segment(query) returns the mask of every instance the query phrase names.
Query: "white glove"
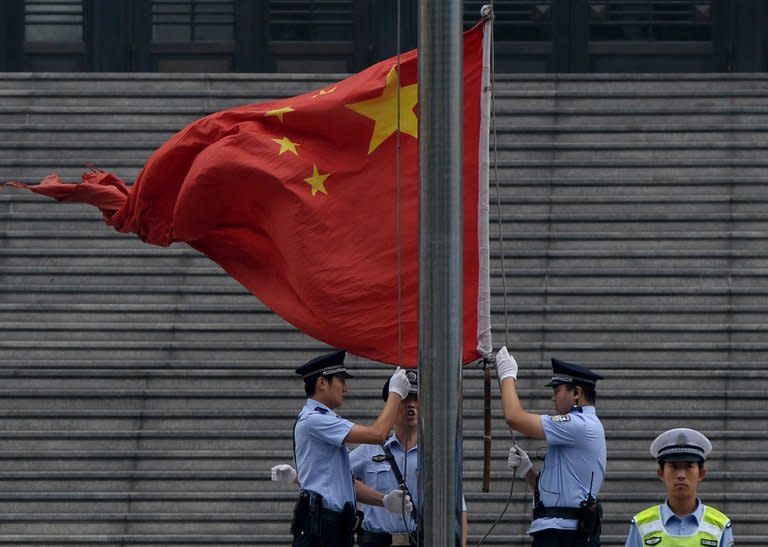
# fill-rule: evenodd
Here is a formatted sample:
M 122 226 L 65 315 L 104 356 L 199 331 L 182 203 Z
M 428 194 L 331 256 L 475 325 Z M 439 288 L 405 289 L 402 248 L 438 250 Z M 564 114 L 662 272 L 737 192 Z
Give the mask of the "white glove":
M 399 367 L 397 367 L 396 371 L 390 379 L 389 386 L 389 393 L 395 392 L 403 399 L 407 398 L 410 388 L 410 384 L 405 371 Z
M 297 477 L 297 473 L 293 466 L 286 464 L 279 464 L 271 467 L 271 480 L 274 481 L 287 484 L 293 483 Z
M 532 468 L 532 463 L 527 453 L 523 449 L 516 445 L 513 445 L 509 450 L 507 462 L 507 466 L 515 471 L 515 476 L 523 479 Z
M 409 494 L 407 494 L 404 490 L 396 489 L 391 491 L 383 497 L 383 506 L 390 512 L 398 514 L 404 513 L 407 515 L 411 513 L 413 509 L 413 505 Z
M 508 352 L 506 346 L 503 346 L 496 355 L 496 366 L 498 379 L 501 381 L 507 378 L 513 378 L 517 380 L 518 366 L 514 358 Z

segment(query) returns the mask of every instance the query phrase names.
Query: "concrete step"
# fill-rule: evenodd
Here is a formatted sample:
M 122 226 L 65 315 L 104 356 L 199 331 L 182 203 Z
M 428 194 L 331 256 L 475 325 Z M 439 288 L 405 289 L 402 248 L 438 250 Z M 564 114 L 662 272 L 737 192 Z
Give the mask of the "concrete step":
M 491 181 L 491 301 L 494 343 L 507 343 L 521 365 L 520 391 L 526 409 L 550 414 L 549 360 L 552 355 L 588 365 L 606 376 L 599 390 L 598 410 L 606 429 L 609 453 L 603 546 L 623 546 L 630 515 L 664 497 L 647 444 L 663 429 L 683 425 L 704 430 L 715 446 L 701 490 L 704 499 L 733 517 L 739 545 L 763 545 L 765 488 L 764 398 L 768 353 L 764 338 L 768 291 L 763 280 L 768 269 L 765 158 L 768 79 L 763 75 L 499 75 L 496 81 L 497 182 Z M 291 427 L 304 398 L 292 369 L 326 347 L 294 330 L 201 255 L 181 244 L 164 249 L 146 246 L 132 236 L 113 233 L 91 207 L 61 204 L 13 188 L 0 191 L 0 407 L 0 545 L 290 545 L 287 529 L 296 493 L 268 481 L 269 466 L 291 460 Z M 187 123 L 217 109 L 320 89 L 344 75 L 254 75 L 6 74 L 0 81 L 1 178 L 35 182 L 53 171 L 74 182 L 91 161 L 131 182 L 153 150 Z M 483 447 L 482 370 L 472 365 L 464 373 L 464 483 L 474 544 L 503 511 L 513 482 L 504 461 L 512 438 L 502 417 L 496 381 L 492 380 L 492 492 L 481 493 Z M 363 422 L 373 420 L 381 404 L 379 390 L 392 368 L 351 357 L 356 376 L 342 414 Z M 485 545 L 526 545 L 531 496 L 517 480 L 509 510 Z M 541 457 L 543 443 L 517 435 L 517 443 Z

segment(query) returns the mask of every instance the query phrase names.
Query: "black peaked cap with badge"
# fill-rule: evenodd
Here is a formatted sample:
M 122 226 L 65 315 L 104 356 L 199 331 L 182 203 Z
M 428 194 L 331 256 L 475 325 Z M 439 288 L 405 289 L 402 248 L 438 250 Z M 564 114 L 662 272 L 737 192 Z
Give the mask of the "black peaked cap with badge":
M 552 358 L 551 361 L 553 373 L 551 380 L 546 385 L 546 387 L 554 387 L 561 384 L 581 384 L 596 385 L 597 380 L 603 380 L 602 376 L 582 366 L 575 364 L 566 362 L 556 358 Z
M 343 374 L 347 377 L 352 377 L 344 366 L 344 361 L 347 351 L 342 349 L 317 356 L 301 366 L 295 369 L 295 373 L 301 376 L 305 380 L 317 376 L 329 376 L 339 374 Z
M 410 385 L 408 394 L 418 396 L 418 375 L 417 371 L 413 369 L 408 369 L 410 370 L 406 370 L 406 377 L 408 378 Z M 390 379 L 388 378 L 385 383 L 382 389 L 382 399 L 386 402 L 388 398 L 390 382 Z

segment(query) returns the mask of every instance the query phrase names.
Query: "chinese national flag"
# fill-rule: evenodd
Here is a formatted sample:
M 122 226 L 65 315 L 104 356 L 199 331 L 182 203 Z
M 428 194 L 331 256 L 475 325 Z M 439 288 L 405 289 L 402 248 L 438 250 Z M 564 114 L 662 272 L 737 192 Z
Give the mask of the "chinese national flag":
M 330 345 L 373 360 L 413 367 L 417 365 L 418 321 L 418 130 L 417 51 L 411 51 L 396 59 L 388 59 L 331 86 L 288 99 L 233 108 L 206 116 L 181 130 L 151 156 L 131 188 L 107 172 L 86 173 L 79 184 L 63 183 L 54 175 L 28 189 L 64 201 L 87 202 L 99 208 L 109 225 L 122 232 L 136 233 L 144 242 L 164 246 L 183 241 L 212 259 L 275 312 L 302 331 Z M 488 302 L 487 233 L 487 109 L 484 61 L 485 23 L 480 24 L 464 34 L 464 283 L 463 362 L 472 362 L 491 349 Z M 398 85 L 400 112 L 400 172 L 398 181 L 397 121 Z

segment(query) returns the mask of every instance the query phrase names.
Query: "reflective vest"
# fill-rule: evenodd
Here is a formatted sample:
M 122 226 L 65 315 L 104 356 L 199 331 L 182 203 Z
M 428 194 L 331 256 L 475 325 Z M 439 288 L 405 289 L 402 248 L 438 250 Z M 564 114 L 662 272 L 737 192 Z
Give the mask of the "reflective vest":
M 634 520 L 644 545 L 648 546 L 671 547 L 720 547 L 720 540 L 724 531 L 731 522 L 726 515 L 714 508 L 705 505 L 702 520 L 696 533 L 687 536 L 671 535 L 666 532 L 661 517 L 660 506 L 653 506 L 635 515 Z

